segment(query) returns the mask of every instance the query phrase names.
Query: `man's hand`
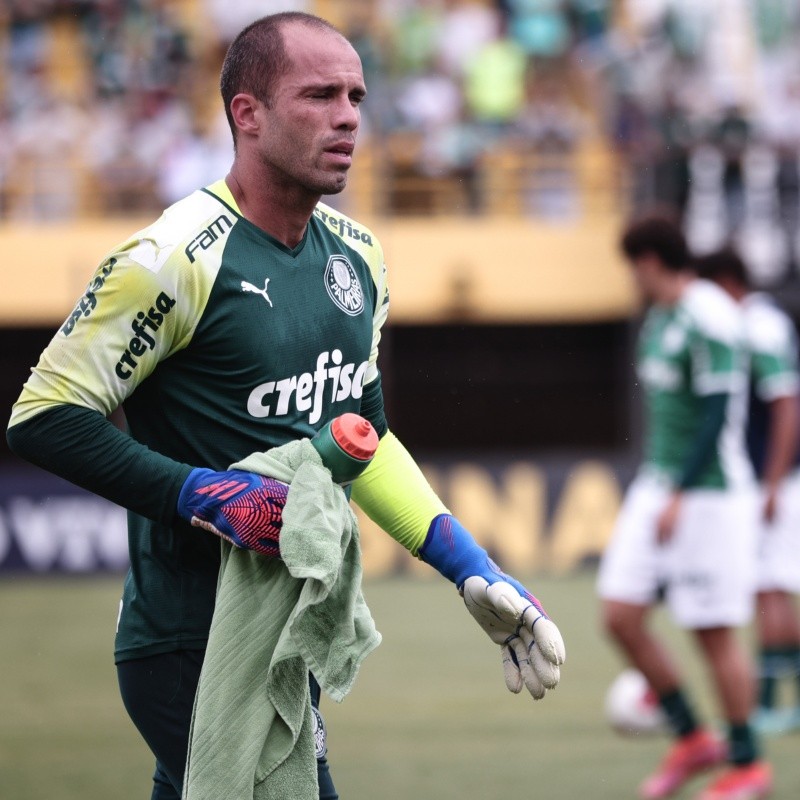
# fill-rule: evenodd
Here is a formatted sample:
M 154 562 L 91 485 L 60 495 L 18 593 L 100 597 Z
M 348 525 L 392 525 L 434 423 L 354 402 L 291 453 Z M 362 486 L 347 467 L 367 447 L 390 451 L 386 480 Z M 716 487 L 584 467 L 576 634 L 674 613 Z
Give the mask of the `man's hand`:
M 482 576 L 471 576 L 464 582 L 462 593 L 466 607 L 494 643 L 500 645 L 506 686 L 512 693 L 519 693 L 524 685 L 535 700 L 541 699 L 548 689 L 554 689 L 560 680 L 560 666 L 565 660 L 565 646 L 558 627 L 546 616 L 537 599 L 512 578 L 501 579 L 490 584 Z
M 559 630 L 547 616 L 536 598 L 521 584 L 498 567 L 454 516 L 442 513 L 432 521 L 425 541 L 419 550 L 419 556 L 453 582 L 462 594 L 468 610 L 492 640 L 501 647 L 506 684 L 510 691 L 518 693 L 524 685 L 535 699 L 543 697 L 546 691 L 555 687 L 561 677 L 559 668 L 565 659 L 565 646 Z
M 681 509 L 682 501 L 682 493 L 679 491 L 674 491 L 670 496 L 668 501 L 664 508 L 659 515 L 657 520 L 656 527 L 657 542 L 662 545 L 667 544 L 672 539 Z
M 762 509 L 762 517 L 764 522 L 768 525 L 772 525 L 778 513 L 779 495 L 779 485 L 775 484 L 768 484 L 765 488 L 764 493 L 764 497 Z
M 221 472 L 199 468 L 190 473 L 181 490 L 177 506 L 178 514 L 194 526 L 201 527 L 225 539 L 240 548 L 249 549 L 269 557 L 279 557 L 279 538 L 282 525 L 282 512 L 289 488 L 287 484 L 267 477 L 241 470 L 233 470 Z

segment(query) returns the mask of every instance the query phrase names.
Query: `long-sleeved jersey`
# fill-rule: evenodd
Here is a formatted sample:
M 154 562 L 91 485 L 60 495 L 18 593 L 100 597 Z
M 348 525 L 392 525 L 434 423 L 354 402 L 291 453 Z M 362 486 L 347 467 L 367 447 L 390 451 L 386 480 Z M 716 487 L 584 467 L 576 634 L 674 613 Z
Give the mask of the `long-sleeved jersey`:
M 192 466 L 223 469 L 245 456 L 313 433 L 343 412 L 360 412 L 382 432 L 386 430 L 377 360 L 380 332 L 388 311 L 386 275 L 381 247 L 370 231 L 323 204 L 317 207 L 298 246 L 290 250 L 243 217 L 223 180 L 169 207 L 157 222 L 137 233 L 106 256 L 79 300 L 42 355 L 12 412 L 8 440 L 21 455 L 131 509 L 129 520 L 131 566 L 125 585 L 116 643 L 117 661 L 183 648 L 204 647 L 211 619 L 219 564 L 219 539 L 174 517 L 178 493 Z M 130 436 L 116 430 L 105 417 L 122 405 Z

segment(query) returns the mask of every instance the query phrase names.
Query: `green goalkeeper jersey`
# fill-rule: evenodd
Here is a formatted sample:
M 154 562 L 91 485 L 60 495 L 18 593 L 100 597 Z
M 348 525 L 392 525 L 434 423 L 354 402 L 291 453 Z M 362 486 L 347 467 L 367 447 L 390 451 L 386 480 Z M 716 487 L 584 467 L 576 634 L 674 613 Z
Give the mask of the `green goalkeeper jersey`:
M 726 488 L 751 481 L 752 473 L 744 442 L 744 429 L 747 406 L 747 362 L 742 315 L 733 300 L 714 284 L 702 279 L 690 283 L 679 302 L 673 307 L 654 306 L 647 314 L 639 337 L 638 360 L 638 375 L 645 391 L 645 468 L 677 483 L 686 467 L 687 459 L 691 459 L 703 425 L 703 398 L 713 395 L 727 395 L 724 423 L 721 432 L 702 461 L 702 465 L 691 488 Z
M 383 415 L 377 359 L 380 333 L 389 305 L 381 246 L 369 230 L 323 204 L 317 206 L 301 242 L 291 250 L 243 218 L 223 180 L 169 207 L 159 220 L 107 254 L 76 306 L 41 356 L 12 412 L 8 440 L 27 452 L 41 448 L 48 412 L 57 412 L 46 449 L 58 452 L 43 465 L 129 508 L 130 570 L 125 583 L 116 642 L 116 660 L 205 645 L 213 609 L 219 561 L 219 539 L 174 517 L 177 493 L 191 467 L 225 468 L 249 454 L 310 435 L 342 412 L 362 412 L 379 425 Z M 104 416 L 123 405 L 132 445 L 112 437 Z

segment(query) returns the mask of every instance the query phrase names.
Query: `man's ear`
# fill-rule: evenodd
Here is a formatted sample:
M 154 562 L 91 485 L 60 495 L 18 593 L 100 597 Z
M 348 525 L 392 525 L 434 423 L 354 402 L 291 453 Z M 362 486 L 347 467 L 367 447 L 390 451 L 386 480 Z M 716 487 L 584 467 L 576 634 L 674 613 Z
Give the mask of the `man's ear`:
M 239 93 L 232 98 L 230 105 L 230 109 L 233 120 L 239 132 L 245 136 L 257 134 L 261 126 L 261 121 L 259 118 L 259 111 L 262 105 L 253 95 L 245 93 Z

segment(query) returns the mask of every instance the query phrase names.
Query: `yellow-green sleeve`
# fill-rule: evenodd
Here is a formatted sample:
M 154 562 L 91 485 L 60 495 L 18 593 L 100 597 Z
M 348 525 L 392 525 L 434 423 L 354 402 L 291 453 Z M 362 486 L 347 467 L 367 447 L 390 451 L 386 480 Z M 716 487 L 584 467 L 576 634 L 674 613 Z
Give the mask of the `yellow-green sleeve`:
M 432 488 L 413 458 L 390 430 L 381 439 L 373 460 L 365 471 L 352 485 L 352 499 L 364 512 L 372 520 L 415 556 L 424 542 L 431 522 L 437 515 L 450 513 Z

